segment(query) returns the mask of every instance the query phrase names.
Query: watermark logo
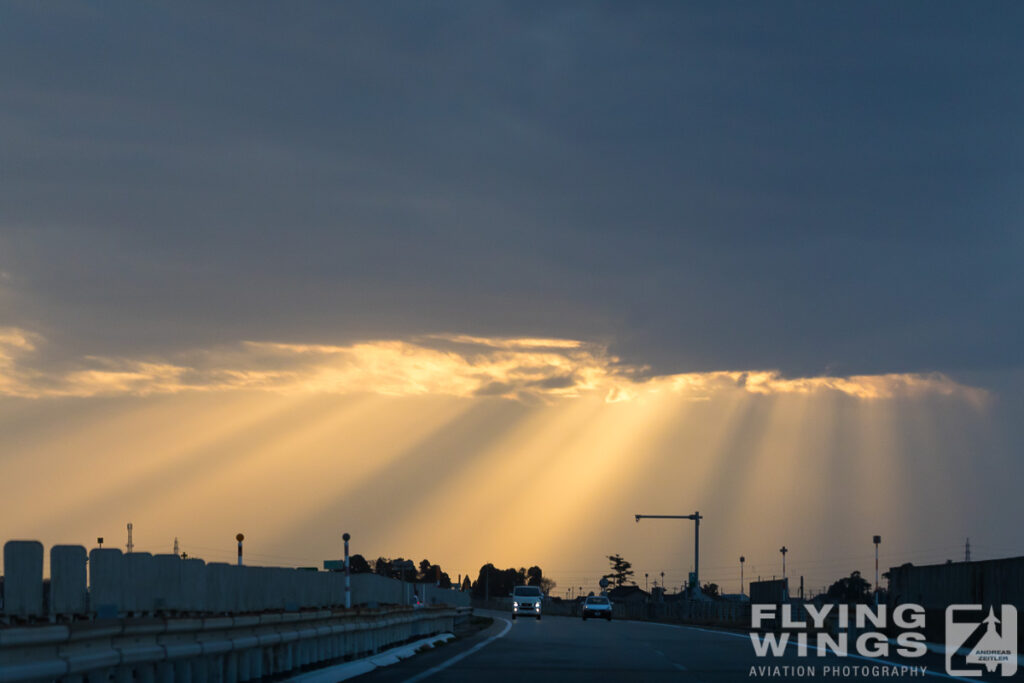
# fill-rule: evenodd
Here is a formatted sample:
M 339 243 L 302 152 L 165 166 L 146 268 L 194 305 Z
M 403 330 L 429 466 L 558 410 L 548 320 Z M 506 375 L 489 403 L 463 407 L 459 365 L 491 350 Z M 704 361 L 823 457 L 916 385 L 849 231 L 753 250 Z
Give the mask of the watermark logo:
M 969 677 L 981 677 L 983 669 L 992 674 L 998 669 L 1001 676 L 1013 676 L 1018 669 L 1017 648 L 1017 609 L 1011 605 L 1002 605 L 997 616 L 994 606 L 990 607 L 986 617 L 982 605 L 952 605 L 946 608 L 946 668 L 949 675 Z
M 830 676 L 914 676 L 927 674 L 927 665 L 914 665 L 912 660 L 923 657 L 930 651 L 941 651 L 941 647 L 925 641 L 927 611 L 922 606 L 908 603 L 895 606 L 808 604 L 751 604 L 751 640 L 756 657 L 841 658 L 851 657 L 872 662 L 866 674 L 860 671 L 866 667 L 855 662 L 845 663 L 822 662 L 822 670 Z M 1007 604 L 988 607 L 977 605 L 952 605 L 945 610 L 945 672 L 954 677 L 979 677 L 996 673 L 1003 677 L 1015 676 L 1018 670 L 1017 607 Z M 788 677 L 817 676 L 819 665 L 797 659 L 798 665 L 751 667 L 749 677 Z M 891 661 L 888 657 L 896 657 L 911 662 Z

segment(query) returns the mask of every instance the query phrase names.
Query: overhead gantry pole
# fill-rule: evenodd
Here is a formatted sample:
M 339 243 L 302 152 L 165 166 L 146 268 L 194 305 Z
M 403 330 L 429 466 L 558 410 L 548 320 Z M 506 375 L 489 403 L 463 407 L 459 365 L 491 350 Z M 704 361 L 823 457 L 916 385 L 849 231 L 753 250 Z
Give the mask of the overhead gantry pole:
M 641 519 L 687 519 L 695 521 L 694 578 L 694 583 L 697 589 L 700 590 L 699 573 L 699 534 L 700 520 L 703 518 L 698 511 L 691 515 L 652 515 L 636 514 L 635 519 L 638 524 Z

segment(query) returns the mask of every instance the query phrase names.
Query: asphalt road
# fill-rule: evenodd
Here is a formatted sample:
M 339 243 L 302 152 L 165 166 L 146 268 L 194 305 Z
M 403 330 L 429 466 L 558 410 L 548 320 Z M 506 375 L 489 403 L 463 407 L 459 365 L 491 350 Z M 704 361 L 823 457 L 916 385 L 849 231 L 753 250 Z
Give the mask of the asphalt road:
M 480 681 L 487 683 L 514 681 L 573 683 L 577 681 L 688 681 L 709 683 L 731 681 L 862 681 L 947 680 L 942 657 L 934 655 L 904 662 L 835 657 L 797 656 L 794 646 L 782 657 L 757 658 L 748 636 L 743 633 L 640 622 L 590 620 L 583 622 L 577 618 L 546 616 L 540 621 L 522 618 L 511 624 L 508 613 L 477 612 L 495 619 L 493 626 L 474 637 L 454 643 L 356 679 L 374 683 L 427 680 L 433 683 Z M 895 675 L 878 667 L 903 665 L 927 666 L 929 675 Z M 967 680 L 1008 680 L 988 677 Z M 801 676 L 794 668 L 808 667 Z

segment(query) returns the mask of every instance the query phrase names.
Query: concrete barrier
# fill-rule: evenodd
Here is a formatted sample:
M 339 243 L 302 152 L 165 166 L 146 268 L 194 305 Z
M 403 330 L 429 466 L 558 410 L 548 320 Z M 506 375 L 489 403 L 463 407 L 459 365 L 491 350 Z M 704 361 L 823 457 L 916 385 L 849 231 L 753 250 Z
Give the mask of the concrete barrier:
M 421 590 L 421 597 L 424 603 L 428 605 L 436 605 L 445 604 L 464 607 L 470 605 L 470 594 L 466 592 L 438 587 L 431 584 L 419 584 L 418 586 Z
M 230 587 L 230 578 L 228 574 L 231 567 L 225 563 L 207 563 L 206 568 L 205 597 L 201 604 L 201 612 L 213 613 L 215 614 L 226 613 L 231 610 Z
M 21 540 L 12 540 L 4 544 L 4 614 L 24 618 L 39 617 L 43 615 L 43 586 L 42 581 L 43 559 L 43 545 L 37 541 Z
M 644 604 L 635 604 L 623 605 L 622 616 L 628 618 L 678 621 L 688 623 L 744 628 L 750 625 L 750 603 L 719 600 L 678 600 L 667 602 L 652 602 Z
M 179 613 L 184 611 L 185 598 L 181 578 L 181 558 L 173 554 L 159 554 L 152 557 L 152 575 L 154 583 L 153 610 L 162 612 Z
M 232 615 L 272 611 L 293 612 L 345 605 L 345 574 L 290 568 L 239 566 L 223 563 L 206 563 L 198 559 L 183 560 L 174 554 L 124 553 L 117 549 L 94 549 L 88 555 L 88 584 L 86 588 L 86 550 L 80 546 L 55 546 L 51 551 L 52 597 L 49 614 L 63 616 L 89 616 L 107 619 L 123 616 Z M 42 545 L 34 541 L 12 541 L 5 545 L 6 577 L 8 604 L 0 614 L 25 618 L 44 618 L 42 571 Z M 414 591 L 425 605 L 469 606 L 469 594 L 424 584 L 410 584 L 374 574 L 354 574 L 351 578 L 352 606 L 408 605 Z
M 206 563 L 200 559 L 189 558 L 182 561 L 181 574 L 183 596 L 182 611 L 188 613 L 197 613 L 205 611 L 206 590 L 207 580 Z
M 119 549 L 93 549 L 89 554 L 89 587 L 90 611 L 95 615 L 101 616 L 116 615 L 122 609 L 123 601 L 122 593 L 124 589 L 122 582 L 123 555 Z
M 150 614 L 155 611 L 157 583 L 156 567 L 151 554 L 142 552 L 137 553 L 133 552 L 123 555 L 122 576 L 123 587 L 122 598 L 122 609 L 127 612 L 141 614 Z
M 87 585 L 86 570 L 87 558 L 85 549 L 81 546 L 60 545 L 51 547 L 50 556 L 50 614 L 57 616 L 72 616 L 85 615 L 87 611 Z
M 402 582 L 374 574 L 355 574 L 351 576 L 352 605 L 391 604 L 407 604 L 406 591 Z

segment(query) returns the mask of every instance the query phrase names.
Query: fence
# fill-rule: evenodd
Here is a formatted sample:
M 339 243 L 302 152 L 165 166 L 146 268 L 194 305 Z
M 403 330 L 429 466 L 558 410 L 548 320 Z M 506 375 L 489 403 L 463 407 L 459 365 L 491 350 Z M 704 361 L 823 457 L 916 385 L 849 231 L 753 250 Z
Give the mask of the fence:
M 620 619 L 671 621 L 694 624 L 711 625 L 745 629 L 749 627 L 751 611 L 750 604 L 746 603 L 716 600 L 679 600 L 667 602 L 613 602 L 613 618 Z M 542 611 L 546 615 L 580 617 L 581 613 L 580 601 L 558 600 L 544 600 Z M 472 603 L 475 608 L 511 612 L 511 597 L 486 600 L 475 599 Z
M 3 603 L 0 613 L 9 620 L 26 621 L 43 618 L 68 619 L 87 617 L 114 618 L 121 616 L 235 614 L 314 609 L 345 605 L 345 576 L 341 573 L 277 567 L 240 566 L 181 558 L 174 554 L 124 553 L 117 549 L 93 549 L 88 555 L 82 546 L 53 546 L 50 551 L 50 582 L 44 583 L 42 575 L 43 545 L 36 541 L 9 541 L 4 547 Z M 351 601 L 353 605 L 408 605 L 414 590 L 425 604 L 469 606 L 469 594 L 372 575 L 359 574 L 351 576 Z
M 371 653 L 412 639 L 450 630 L 470 613 L 468 594 L 366 574 L 352 575 L 350 598 L 356 609 L 345 609 L 345 574 L 275 567 L 240 566 L 145 553 L 122 554 L 118 549 L 94 549 L 88 555 L 82 546 L 52 546 L 50 553 L 50 580 L 43 581 L 43 545 L 36 541 L 10 541 L 3 546 L 5 575 L 0 578 L 0 681 L 57 680 L 102 680 L 154 682 L 187 681 L 233 683 L 309 669 Z M 415 590 L 426 606 L 414 609 L 407 602 Z

